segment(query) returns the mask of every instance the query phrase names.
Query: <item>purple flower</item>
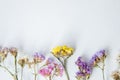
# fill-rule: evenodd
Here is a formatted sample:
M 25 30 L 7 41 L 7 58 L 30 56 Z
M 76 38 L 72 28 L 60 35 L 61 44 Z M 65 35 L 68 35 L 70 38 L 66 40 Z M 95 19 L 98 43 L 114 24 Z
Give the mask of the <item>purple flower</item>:
M 46 64 L 50 64 L 54 62 L 55 61 L 51 58 L 48 58 L 46 62 Z
M 90 76 L 90 75 L 92 72 L 92 68 L 89 63 L 83 61 L 81 57 L 79 57 L 75 63 L 78 67 L 79 69 L 79 70 L 76 74 L 77 79 L 78 78 L 81 78 L 82 76 L 82 78 Z
M 85 74 L 82 72 L 79 71 L 76 73 L 77 77 L 85 77 Z
M 45 56 L 44 55 L 39 53 L 36 53 L 32 56 L 34 56 L 34 61 L 35 63 L 39 63 L 43 61 L 44 59 L 45 61 Z
M 91 58 L 89 62 L 91 66 L 96 66 L 98 62 L 99 63 L 101 61 L 102 61 L 106 58 L 106 54 L 105 50 L 101 50 L 99 51 Z

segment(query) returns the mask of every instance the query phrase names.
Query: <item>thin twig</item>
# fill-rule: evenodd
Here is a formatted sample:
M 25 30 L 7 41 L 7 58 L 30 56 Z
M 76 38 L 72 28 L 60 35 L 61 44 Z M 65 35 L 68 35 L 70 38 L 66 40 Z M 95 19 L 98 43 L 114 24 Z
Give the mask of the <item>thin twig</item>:
M 101 67 L 98 65 L 97 64 L 98 68 L 100 68 L 102 71 L 103 80 L 105 80 L 104 68 L 105 64 L 104 60 L 103 59 L 103 66 Z
M 102 68 L 103 80 L 105 80 L 104 68 L 105 66 L 105 61 L 103 59 L 103 67 Z
M 21 80 L 22 80 L 23 74 L 23 67 L 21 67 Z
M 36 64 L 34 64 L 34 80 L 38 79 L 37 78 L 36 66 Z
M 13 57 L 15 58 L 14 62 L 15 66 L 15 80 L 18 80 L 17 69 L 17 56 Z
M 69 75 L 67 69 L 67 59 L 64 60 L 64 66 L 63 64 L 65 71 L 65 73 L 67 77 L 67 80 L 70 80 Z
M 13 77 L 14 77 L 14 73 L 13 75 L 12 73 L 7 67 L 0 65 L 0 67 L 4 69 Z
M 97 64 L 98 65 L 96 66 L 102 70 L 104 68 L 101 68 L 101 66 Z

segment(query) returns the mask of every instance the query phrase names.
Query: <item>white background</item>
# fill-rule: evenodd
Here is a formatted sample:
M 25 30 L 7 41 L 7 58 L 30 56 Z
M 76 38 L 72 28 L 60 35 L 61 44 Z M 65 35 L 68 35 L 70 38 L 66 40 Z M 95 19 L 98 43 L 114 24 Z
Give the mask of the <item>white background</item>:
M 111 80 L 111 72 L 117 69 L 116 57 L 119 52 L 120 48 L 120 1 L 118 0 L 0 0 L 0 45 L 5 46 L 14 46 L 24 51 L 25 54 L 31 55 L 36 51 L 43 51 L 47 54 L 50 54 L 50 49 L 56 46 L 57 45 L 63 45 L 65 44 L 74 47 L 75 49 L 74 55 L 70 58 L 68 62 L 69 68 L 68 68 L 70 75 L 71 80 L 76 80 L 75 77 L 75 72 L 77 71 L 77 67 L 74 64 L 74 63 L 78 56 L 83 56 L 86 61 L 88 61 L 95 52 L 101 49 L 109 49 L 109 55 L 106 62 L 106 80 Z M 92 75 L 90 80 L 102 80 L 101 72 L 99 69 L 95 69 Z M 10 76 L 8 75 L 6 76 L 7 73 L 1 70 L 0 73 L 0 79 L 5 80 L 12 80 Z M 23 80 L 33 80 L 33 79 L 26 75 L 25 79 Z

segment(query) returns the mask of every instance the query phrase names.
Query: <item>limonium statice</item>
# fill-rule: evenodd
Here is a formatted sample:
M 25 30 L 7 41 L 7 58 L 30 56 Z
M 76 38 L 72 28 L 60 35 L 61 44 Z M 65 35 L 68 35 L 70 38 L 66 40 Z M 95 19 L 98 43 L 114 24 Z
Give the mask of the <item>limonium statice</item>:
M 64 45 L 62 46 L 58 46 L 52 49 L 51 52 L 60 62 L 64 68 L 67 79 L 67 80 L 71 80 L 70 79 L 67 68 L 67 61 L 69 58 L 70 57 L 73 55 L 74 49 L 71 47 Z
M 92 67 L 89 65 L 90 64 L 82 60 L 82 57 L 78 57 L 77 61 L 75 63 L 78 67 L 79 70 L 76 74 L 76 78 L 79 80 L 84 79 L 82 80 L 86 80 L 89 79 L 90 75 L 92 72 Z
M 43 66 L 38 72 L 38 73 L 46 78 L 49 78 L 47 79 L 51 80 L 55 77 L 53 76 L 58 76 L 62 77 L 63 73 L 64 70 L 62 65 L 55 62 L 54 62 L 52 58 L 48 58 L 48 60 L 46 60 L 46 65 Z
M 32 56 L 34 56 L 33 59 L 35 63 L 40 63 L 45 60 L 45 56 L 42 54 L 37 52 Z
M 33 59 L 34 71 L 34 80 L 37 80 L 37 73 L 38 75 L 37 71 L 37 67 L 38 63 L 40 63 L 44 61 L 45 60 L 45 56 L 42 54 L 37 52 L 33 55 Z
M 101 69 L 102 71 L 103 76 L 103 80 L 105 80 L 105 76 L 104 72 L 105 68 L 105 63 L 106 55 L 107 55 L 105 50 L 101 50 L 97 52 L 96 52 L 90 60 L 89 64 L 90 62 L 90 66 L 95 67 L 97 67 Z

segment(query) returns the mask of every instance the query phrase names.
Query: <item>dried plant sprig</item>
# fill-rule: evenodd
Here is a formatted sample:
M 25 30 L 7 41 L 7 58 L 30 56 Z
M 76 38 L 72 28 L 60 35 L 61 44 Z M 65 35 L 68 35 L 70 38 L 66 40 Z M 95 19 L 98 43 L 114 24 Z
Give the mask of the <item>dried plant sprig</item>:
M 6 48 L 2 48 L 1 46 L 0 50 L 0 67 L 4 69 L 14 78 L 14 74 L 5 66 L 1 64 L 3 61 L 4 63 L 5 58 L 6 59 L 9 52 L 9 49 L 5 47 Z
M 88 80 L 89 79 L 92 72 L 92 68 L 89 63 L 82 60 L 82 57 L 78 57 L 77 61 L 74 63 L 77 65 L 79 70 L 76 74 L 76 76 L 77 80 L 82 80 L 80 79 L 84 80 Z
M 6 70 L 6 72 L 7 70 L 9 74 L 14 77 L 13 73 L 6 67 L 1 64 L 3 61 L 4 63 L 4 61 L 7 57 L 9 51 L 8 48 L 4 47 L 6 48 L 2 48 L 1 46 L 0 51 L 0 67 Z
M 39 64 L 40 63 L 41 63 L 45 60 L 45 56 L 43 54 L 36 52 L 33 56 L 33 58 L 31 62 L 27 57 L 25 64 L 26 64 L 30 67 L 29 68 L 33 68 L 34 74 L 33 72 L 34 78 L 34 80 L 37 80 L 37 74 L 38 76 L 37 67 Z M 34 67 L 32 67 L 32 66 L 33 66 Z
M 105 53 L 108 53 L 104 50 L 102 50 L 98 51 L 91 59 L 90 62 L 91 66 L 100 68 L 102 71 L 103 80 L 105 80 L 105 73 L 104 75 L 105 67 L 105 61 L 107 54 Z M 101 63 L 103 65 L 98 65 Z
M 4 61 L 7 57 L 9 51 L 7 47 L 0 49 L 0 62 L 4 62 Z
M 65 45 L 63 46 L 58 46 L 52 49 L 51 53 L 60 61 L 64 68 L 66 76 L 67 76 L 67 80 L 71 80 L 70 79 L 67 69 L 67 60 L 72 54 L 73 56 L 73 51 L 75 50 L 71 47 L 69 47 Z
M 14 57 L 14 63 L 15 69 L 14 67 L 15 72 L 14 75 L 15 77 L 14 76 L 15 80 L 18 80 L 18 76 L 17 65 L 17 58 L 18 52 L 17 48 L 13 47 L 12 46 L 9 50 L 10 52 Z
M 20 58 L 18 61 L 18 63 L 21 67 L 21 80 L 23 79 L 23 69 L 26 63 L 27 65 L 28 61 L 28 58 Z
M 39 53 L 35 53 L 33 58 L 34 68 L 34 80 L 38 79 L 37 78 L 38 73 L 37 72 L 37 68 L 36 67 L 38 63 L 40 63 L 45 60 L 45 56 L 43 54 Z
M 14 57 L 14 65 L 15 69 L 14 67 L 15 71 L 13 74 L 6 66 L 5 66 L 1 64 L 0 63 L 0 67 L 5 69 L 13 78 L 14 80 L 18 80 L 17 69 L 17 51 L 18 53 L 17 48 L 11 47 L 13 48 L 9 48 L 5 47 L 6 48 L 1 48 L 0 51 L 0 62 L 4 62 L 4 61 L 7 57 L 8 53 L 11 53 Z
M 14 75 L 7 67 L 0 64 L 0 67 L 4 69 L 14 78 Z
M 60 78 L 63 74 L 63 66 L 62 65 L 55 62 L 55 60 L 54 62 L 52 58 L 48 58 L 46 62 L 46 65 L 43 65 L 45 66 L 41 68 L 38 73 L 46 78 L 49 78 L 47 79 L 52 80 L 54 76 L 60 76 Z

